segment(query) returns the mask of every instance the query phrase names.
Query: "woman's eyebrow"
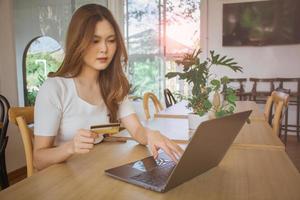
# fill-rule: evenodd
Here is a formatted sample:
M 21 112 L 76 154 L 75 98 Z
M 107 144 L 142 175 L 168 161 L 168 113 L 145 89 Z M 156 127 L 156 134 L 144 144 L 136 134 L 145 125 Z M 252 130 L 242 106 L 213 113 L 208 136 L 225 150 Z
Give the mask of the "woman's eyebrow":
M 94 38 L 99 39 L 103 38 L 102 37 L 98 35 L 94 35 Z M 115 37 L 115 35 L 113 34 L 106 37 L 107 38 Z

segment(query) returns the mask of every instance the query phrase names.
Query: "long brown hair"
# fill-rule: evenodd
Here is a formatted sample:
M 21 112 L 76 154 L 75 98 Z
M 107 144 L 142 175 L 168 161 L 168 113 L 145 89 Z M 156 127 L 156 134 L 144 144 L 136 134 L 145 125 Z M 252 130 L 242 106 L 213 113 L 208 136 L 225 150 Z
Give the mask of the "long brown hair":
M 87 48 L 92 42 L 96 25 L 98 21 L 106 20 L 113 26 L 116 36 L 116 40 L 117 46 L 115 54 L 111 62 L 107 68 L 99 73 L 99 83 L 101 94 L 109 112 L 110 118 L 110 122 L 116 122 L 117 120 L 118 105 L 125 97 L 128 93 L 130 88 L 129 83 L 123 71 L 122 66 L 127 64 L 128 58 L 123 38 L 116 22 L 110 11 L 106 8 L 100 5 L 94 4 L 88 4 L 77 9 L 72 18 L 68 28 L 65 47 L 65 56 L 62 64 L 57 72 L 49 74 L 49 77 L 57 77 L 55 76 L 70 78 L 78 76 L 80 73 L 84 64 L 83 57 Z

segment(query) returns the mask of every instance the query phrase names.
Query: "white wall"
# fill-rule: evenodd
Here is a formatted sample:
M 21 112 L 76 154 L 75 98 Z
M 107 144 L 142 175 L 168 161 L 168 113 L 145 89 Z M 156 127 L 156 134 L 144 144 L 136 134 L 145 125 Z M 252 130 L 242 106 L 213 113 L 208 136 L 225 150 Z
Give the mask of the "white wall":
M 219 71 L 232 77 L 262 77 L 260 78 L 269 77 L 300 77 L 300 44 L 294 45 L 263 46 L 261 47 L 222 47 L 222 7 L 223 3 L 236 2 L 245 2 L 246 0 L 241 1 L 235 0 L 208 0 L 208 36 L 207 40 L 208 50 L 214 50 L 221 54 L 227 55 L 235 58 L 238 62 L 238 63 L 244 67 L 244 74 L 231 73 L 225 70 Z
M 1 29 L 0 34 L 0 93 L 4 95 L 9 101 L 12 107 L 18 105 L 17 82 L 16 64 L 15 53 L 14 29 L 13 24 L 13 17 L 12 0 L 0 0 L 0 25 Z M 25 160 L 23 146 L 20 134 L 15 126 L 10 124 L 8 130 L 7 134 L 9 138 L 8 143 L 6 150 L 6 162 L 8 171 L 12 171 L 25 165 Z
M 265 46 L 259 47 L 252 47 L 248 46 L 244 47 L 222 47 L 222 7 L 223 3 L 244 2 L 254 0 L 208 0 L 207 5 L 208 9 L 207 14 L 208 23 L 207 21 L 207 50 L 214 50 L 218 53 L 235 58 L 240 65 L 244 67 L 243 73 L 234 73 L 226 69 L 219 68 L 215 68 L 217 73 L 220 75 L 226 75 L 230 77 L 255 77 L 259 78 L 292 77 L 300 77 L 300 44 L 292 45 Z M 295 107 L 292 107 L 289 111 L 289 119 L 290 123 L 295 123 L 296 113 Z M 248 90 L 253 86 L 249 84 L 245 86 Z M 297 85 L 295 84 L 291 85 L 293 89 Z M 262 89 L 267 86 L 262 85 Z

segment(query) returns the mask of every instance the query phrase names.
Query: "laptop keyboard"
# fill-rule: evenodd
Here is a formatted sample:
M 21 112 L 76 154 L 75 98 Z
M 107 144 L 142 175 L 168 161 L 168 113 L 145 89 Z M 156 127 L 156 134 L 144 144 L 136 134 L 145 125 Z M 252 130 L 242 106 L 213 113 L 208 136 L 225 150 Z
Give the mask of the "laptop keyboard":
M 157 186 L 157 187 L 162 185 L 166 183 L 166 181 L 176 165 L 175 162 L 171 161 L 167 161 L 169 162 L 166 162 L 162 165 L 160 165 L 154 168 L 150 171 L 147 171 L 137 175 L 130 177 L 131 179 L 145 183 L 150 185 Z

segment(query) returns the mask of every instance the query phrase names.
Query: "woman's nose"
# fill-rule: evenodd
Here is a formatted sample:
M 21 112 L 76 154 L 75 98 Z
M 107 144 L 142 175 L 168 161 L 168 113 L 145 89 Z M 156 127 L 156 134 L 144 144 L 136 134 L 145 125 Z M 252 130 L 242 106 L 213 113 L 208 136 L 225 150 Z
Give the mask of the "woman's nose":
M 104 41 L 100 43 L 99 48 L 100 52 L 103 53 L 107 53 L 107 48 L 108 50 L 106 42 L 105 43 Z

